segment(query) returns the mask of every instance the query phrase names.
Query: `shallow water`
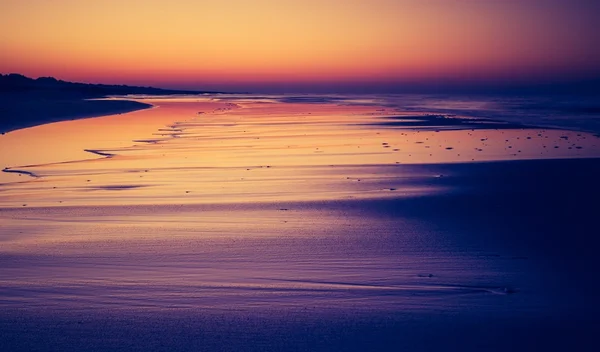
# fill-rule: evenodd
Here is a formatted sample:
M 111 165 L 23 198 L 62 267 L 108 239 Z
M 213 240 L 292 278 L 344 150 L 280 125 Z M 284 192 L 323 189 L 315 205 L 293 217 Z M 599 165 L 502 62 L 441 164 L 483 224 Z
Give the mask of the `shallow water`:
M 282 103 L 277 101 L 220 99 L 201 97 L 181 97 L 173 99 L 142 99 L 159 107 L 129 114 L 51 124 L 9 133 L 0 139 L 4 172 L 0 174 L 0 182 L 5 183 L 0 194 L 0 206 L 31 206 L 120 204 L 205 203 L 366 198 L 409 195 L 432 191 L 434 186 L 422 187 L 416 179 L 426 180 L 440 175 L 423 174 L 398 176 L 395 165 L 551 158 L 582 158 L 600 156 L 600 139 L 588 133 L 528 128 L 487 120 L 398 112 L 396 108 L 378 106 L 373 102 L 353 99 L 331 102 Z
M 123 346 L 128 337 L 122 336 L 105 346 L 101 334 L 121 335 L 115 329 L 132 332 L 138 350 L 157 349 L 144 343 L 153 330 L 163 345 L 184 350 L 181 340 L 169 338 L 166 331 L 202 331 L 209 347 L 231 343 L 231 349 L 298 349 L 280 341 L 322 340 L 323 322 L 332 321 L 323 350 L 344 344 L 346 350 L 365 349 L 360 343 L 347 345 L 363 333 L 402 347 L 395 337 L 422 329 L 407 346 L 429 346 L 428 338 L 445 336 L 448 320 L 464 327 L 456 336 L 475 339 L 477 348 L 489 338 L 505 349 L 500 336 L 489 333 L 514 320 L 538 324 L 565 319 L 577 323 L 597 307 L 589 305 L 590 286 L 570 283 L 571 272 L 588 273 L 578 265 L 558 272 L 552 248 L 572 249 L 586 265 L 591 258 L 561 242 L 560 231 L 578 237 L 587 230 L 577 228 L 576 214 L 583 209 L 568 198 L 597 194 L 598 159 L 583 160 L 600 156 L 599 139 L 590 133 L 521 127 L 499 122 L 434 116 L 407 112 L 361 100 L 330 101 L 197 97 L 163 99 L 143 98 L 159 107 L 129 114 L 63 122 L 13 132 L 0 137 L 3 172 L 0 187 L 0 324 L 7 332 L 0 340 L 13 350 L 42 349 L 48 339 L 58 341 L 61 348 L 108 350 Z M 39 338 L 23 343 L 29 331 L 43 330 L 39 325 L 47 326 Z M 582 159 L 580 163 L 558 160 L 536 165 L 531 159 Z M 527 239 L 539 236 L 550 245 L 530 246 Z M 481 324 L 489 332 L 470 337 L 470 330 Z M 64 330 L 71 333 L 72 340 L 59 340 Z M 240 328 L 253 333 L 239 334 Z

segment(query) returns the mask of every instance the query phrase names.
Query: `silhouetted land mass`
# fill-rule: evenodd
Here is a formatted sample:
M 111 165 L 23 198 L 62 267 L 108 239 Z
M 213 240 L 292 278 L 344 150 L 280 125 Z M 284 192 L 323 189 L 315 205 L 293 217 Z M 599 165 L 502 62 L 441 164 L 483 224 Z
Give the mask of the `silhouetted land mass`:
M 129 112 L 150 107 L 150 105 L 128 100 L 90 100 L 88 99 L 102 98 L 113 95 L 141 94 L 162 95 L 189 94 L 218 93 L 205 91 L 166 90 L 157 88 L 120 85 L 92 84 L 68 82 L 49 77 L 42 77 L 34 79 L 18 74 L 0 75 L 0 133 L 51 122 Z

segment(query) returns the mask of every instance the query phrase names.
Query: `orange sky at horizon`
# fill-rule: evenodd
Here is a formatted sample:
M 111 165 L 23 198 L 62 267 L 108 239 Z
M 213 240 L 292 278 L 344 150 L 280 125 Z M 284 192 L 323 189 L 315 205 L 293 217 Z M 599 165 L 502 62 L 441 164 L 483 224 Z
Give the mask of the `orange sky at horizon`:
M 0 73 L 16 72 L 31 76 L 53 76 L 68 80 L 108 83 L 147 84 L 172 86 L 231 86 L 267 82 L 387 82 L 400 81 L 512 79 L 521 76 L 537 78 L 552 74 L 560 76 L 578 75 L 582 77 L 600 72 L 600 53 L 594 13 L 600 6 L 589 0 L 534 0 L 512 1 L 475 0 L 334 0 L 326 1 L 256 0 L 204 1 L 120 0 L 88 1 L 0 0 Z

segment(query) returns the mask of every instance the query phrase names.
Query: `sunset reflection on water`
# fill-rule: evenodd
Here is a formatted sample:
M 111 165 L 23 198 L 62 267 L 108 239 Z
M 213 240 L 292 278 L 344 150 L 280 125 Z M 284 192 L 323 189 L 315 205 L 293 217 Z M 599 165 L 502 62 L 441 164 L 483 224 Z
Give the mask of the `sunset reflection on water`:
M 367 102 L 302 102 L 280 103 L 273 99 L 228 99 L 209 97 L 178 97 L 171 99 L 140 99 L 157 107 L 127 114 L 62 122 L 12 132 L 0 138 L 3 166 L 9 168 L 0 176 L 3 183 L 0 204 L 5 207 L 18 206 L 42 206 L 180 203 L 230 203 L 266 201 L 323 200 L 355 198 L 376 198 L 416 194 L 438 190 L 435 174 L 401 167 L 409 165 L 525 159 L 589 157 L 598 155 L 597 138 L 589 134 L 536 128 L 518 129 L 490 124 L 479 128 L 478 122 L 463 128 L 465 119 L 454 124 L 451 119 L 418 120 L 431 115 L 401 112 Z M 409 184 L 406 180 L 424 177 L 427 182 Z

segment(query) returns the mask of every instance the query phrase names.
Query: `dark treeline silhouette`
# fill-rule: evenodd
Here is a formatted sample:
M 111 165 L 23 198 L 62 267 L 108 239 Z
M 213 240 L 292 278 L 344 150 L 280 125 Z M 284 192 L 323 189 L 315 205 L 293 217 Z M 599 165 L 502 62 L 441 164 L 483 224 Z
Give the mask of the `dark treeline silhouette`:
M 14 94 L 25 93 L 36 93 L 53 96 L 78 95 L 91 98 L 112 95 L 141 94 L 166 95 L 177 94 L 188 94 L 219 93 L 217 92 L 174 90 L 169 90 L 150 87 L 145 87 L 120 85 L 93 84 L 69 82 L 57 79 L 53 77 L 42 77 L 34 79 L 18 74 L 12 73 L 4 75 L 0 74 L 0 93 L 10 93 Z

